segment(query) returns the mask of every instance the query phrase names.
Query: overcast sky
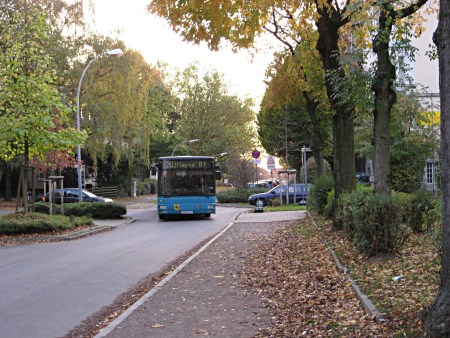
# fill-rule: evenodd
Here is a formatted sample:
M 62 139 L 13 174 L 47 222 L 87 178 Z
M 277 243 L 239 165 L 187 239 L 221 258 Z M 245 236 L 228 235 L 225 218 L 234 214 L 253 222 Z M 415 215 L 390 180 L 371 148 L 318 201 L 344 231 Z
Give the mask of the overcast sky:
M 265 70 L 272 59 L 271 53 L 259 53 L 252 59 L 251 55 L 245 51 L 234 54 L 230 48 L 215 52 L 210 52 L 206 46 L 199 46 L 185 42 L 173 31 L 166 22 L 147 13 L 145 9 L 148 0 L 94 0 L 96 9 L 96 28 L 102 33 L 106 34 L 117 29 L 123 30 L 119 38 L 126 42 L 127 47 L 140 51 L 148 63 L 154 64 L 158 61 L 163 61 L 174 67 L 182 69 L 197 60 L 204 69 L 212 68 L 225 75 L 225 81 L 230 85 L 229 92 L 243 97 L 247 95 L 254 98 L 258 106 L 265 89 L 263 82 Z

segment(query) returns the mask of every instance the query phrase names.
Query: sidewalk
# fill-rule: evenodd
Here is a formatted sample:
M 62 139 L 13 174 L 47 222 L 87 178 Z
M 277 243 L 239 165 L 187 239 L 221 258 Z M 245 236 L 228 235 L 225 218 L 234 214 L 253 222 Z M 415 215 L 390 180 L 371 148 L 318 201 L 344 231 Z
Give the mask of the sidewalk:
M 266 236 L 286 225 L 288 221 L 305 217 L 306 213 L 302 211 L 295 212 L 259 213 L 245 213 L 180 266 L 95 337 L 195 337 L 208 335 L 215 337 L 252 337 L 271 325 L 272 318 L 268 310 L 262 303 L 260 297 L 242 288 L 240 275 L 249 250 Z

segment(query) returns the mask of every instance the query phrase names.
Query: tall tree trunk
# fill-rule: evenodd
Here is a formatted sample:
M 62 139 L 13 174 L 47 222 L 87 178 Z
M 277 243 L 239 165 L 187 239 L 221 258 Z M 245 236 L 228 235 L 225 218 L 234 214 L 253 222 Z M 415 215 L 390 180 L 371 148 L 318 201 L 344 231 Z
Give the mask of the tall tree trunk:
M 443 234 L 441 272 L 441 279 L 437 297 L 428 314 L 425 324 L 426 337 L 450 337 L 450 33 L 450 0 L 440 0 L 440 6 L 439 23 L 437 29 L 434 34 L 433 40 L 437 47 L 439 59 L 439 76 L 441 119 L 440 165 L 441 169 L 442 201 L 442 218 Z
M 4 165 L 5 187 L 5 201 L 10 201 L 12 200 L 11 181 L 11 176 L 10 167 L 8 161 L 4 161 Z
M 320 122 L 317 118 L 316 114 L 316 110 L 319 104 L 311 99 L 306 91 L 304 91 L 303 95 L 306 101 L 307 109 L 311 121 L 312 131 L 312 137 L 310 147 L 311 151 L 312 151 L 316 166 L 317 176 L 319 177 L 324 174 L 324 166 L 323 153 L 322 153 L 324 146 L 322 137 L 320 129 Z
M 334 9 L 332 1 L 328 0 L 329 6 L 317 7 L 319 17 L 316 22 L 319 35 L 317 46 L 326 75 L 325 83 L 328 97 L 331 105 L 335 112 L 332 125 L 333 131 L 333 153 L 334 205 L 336 207 L 339 196 L 344 192 L 349 192 L 354 190 L 356 185 L 355 174 L 354 141 L 354 108 L 351 103 L 343 102 L 336 97 L 333 82 L 336 78 L 339 82 L 344 83 L 345 79 L 345 74 L 340 64 L 338 41 L 339 41 L 339 28 L 348 22 L 341 17 L 341 13 Z M 342 225 L 334 214 L 333 219 L 333 229 L 341 229 Z
M 395 66 L 390 62 L 389 44 L 392 27 L 393 20 L 388 15 L 389 13 L 385 7 L 390 4 L 384 3 L 381 9 L 378 26 L 378 31 L 373 43 L 373 50 L 377 56 L 377 69 L 375 79 L 372 88 L 375 94 L 374 111 L 374 125 L 373 129 L 374 139 L 374 180 L 375 192 L 381 194 L 386 195 L 390 195 L 390 178 L 391 174 L 390 161 L 390 117 L 391 109 L 396 100 L 396 93 L 393 86 L 396 76 L 396 71 Z

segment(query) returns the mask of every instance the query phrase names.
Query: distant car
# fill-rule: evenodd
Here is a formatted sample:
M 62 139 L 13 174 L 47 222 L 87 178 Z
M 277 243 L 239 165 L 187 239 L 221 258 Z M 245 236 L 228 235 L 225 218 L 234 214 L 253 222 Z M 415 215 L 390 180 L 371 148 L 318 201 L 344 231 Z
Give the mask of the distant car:
M 53 190 L 52 195 L 54 203 L 61 204 L 61 196 L 63 199 L 63 203 L 72 203 L 79 202 L 79 188 L 67 188 L 62 190 L 58 189 Z M 96 195 L 86 190 L 82 190 L 82 202 L 113 202 L 112 198 L 107 198 Z M 40 197 L 40 201 L 45 202 L 49 202 L 49 193 Z
M 356 172 L 356 178 L 357 184 L 370 185 L 370 178 L 366 173 L 362 172 Z
M 272 188 L 275 186 L 279 185 L 279 181 L 276 179 L 272 180 L 268 179 L 269 180 L 263 180 L 259 181 L 250 183 L 247 183 L 247 188 Z
M 269 204 L 269 202 L 276 199 L 280 199 L 280 191 L 282 197 L 283 203 L 286 203 L 286 185 L 278 186 L 264 193 L 255 194 L 248 197 L 248 202 L 250 205 L 254 205 L 258 207 L 263 207 Z M 288 193 L 289 197 L 289 203 L 292 204 L 294 203 L 299 204 L 306 204 L 306 199 L 309 194 L 310 188 L 310 184 L 300 183 L 295 185 L 295 190 L 294 188 L 294 184 L 290 184 Z

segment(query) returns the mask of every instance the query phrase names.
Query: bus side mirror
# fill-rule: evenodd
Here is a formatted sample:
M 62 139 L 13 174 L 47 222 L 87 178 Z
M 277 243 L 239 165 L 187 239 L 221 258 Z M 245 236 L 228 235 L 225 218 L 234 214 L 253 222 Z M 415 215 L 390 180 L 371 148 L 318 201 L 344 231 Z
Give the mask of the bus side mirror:
M 215 173 L 215 178 L 216 180 L 220 180 L 221 178 L 221 172 L 216 170 Z
M 154 165 L 152 165 L 151 168 L 151 175 L 155 176 L 157 173 L 157 167 Z

